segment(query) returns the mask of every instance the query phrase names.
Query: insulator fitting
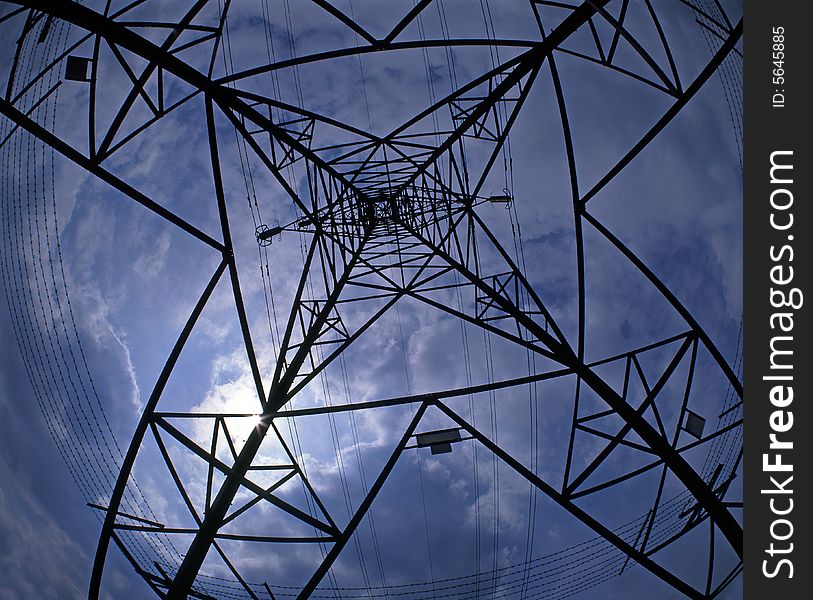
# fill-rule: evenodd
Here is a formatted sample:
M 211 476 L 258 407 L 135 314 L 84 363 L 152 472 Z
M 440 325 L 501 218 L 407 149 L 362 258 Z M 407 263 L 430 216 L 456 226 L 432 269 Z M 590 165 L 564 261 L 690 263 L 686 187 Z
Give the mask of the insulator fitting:
M 257 227 L 255 234 L 258 243 L 262 246 L 267 246 L 271 244 L 275 236 L 281 236 L 283 229 L 281 226 L 277 226 L 269 228 L 267 225 L 263 224 Z

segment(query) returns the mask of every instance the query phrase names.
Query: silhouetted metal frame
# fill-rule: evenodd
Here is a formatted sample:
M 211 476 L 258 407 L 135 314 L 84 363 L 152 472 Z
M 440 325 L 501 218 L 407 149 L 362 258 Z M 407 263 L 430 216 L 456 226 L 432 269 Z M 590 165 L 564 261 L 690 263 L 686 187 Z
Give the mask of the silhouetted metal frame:
M 631 557 L 668 583 L 690 597 L 703 597 L 716 594 L 736 575 L 736 567 L 715 590 L 711 591 L 711 569 L 713 565 L 713 546 L 711 546 L 710 569 L 705 595 L 700 594 L 653 561 L 644 552 L 652 521 L 645 532 L 641 550 L 627 544 L 572 503 L 577 496 L 578 480 L 567 486 L 567 477 L 562 491 L 558 491 L 537 477 L 442 404 L 439 398 L 499 389 L 556 376 L 576 374 L 577 378 L 593 389 L 627 423 L 626 428 L 636 431 L 646 442 L 650 451 L 660 458 L 646 468 L 662 464 L 663 472 L 653 511 L 657 506 L 667 470 L 671 470 L 691 492 L 709 517 L 711 529 L 719 528 L 737 554 L 742 555 L 742 530 L 722 501 L 682 458 L 681 453 L 722 433 L 717 433 L 677 449 L 677 434 L 670 444 L 663 431 L 657 432 L 641 415 L 657 394 L 657 388 L 665 382 L 671 372 L 667 372 L 651 390 L 647 389 L 648 397 L 642 408 L 634 409 L 593 371 L 591 365 L 584 364 L 583 343 L 584 303 L 583 254 L 581 239 L 577 240 L 579 255 L 579 300 L 580 326 L 577 352 L 572 350 L 528 282 L 470 205 L 463 210 L 440 244 L 421 233 L 415 223 L 399 222 L 428 249 L 423 269 L 433 260 L 439 259 L 448 263 L 448 270 L 455 270 L 490 299 L 492 304 L 511 316 L 542 342 L 543 347 L 519 338 L 524 346 L 560 362 L 566 368 L 551 373 L 436 393 L 397 398 L 319 409 L 283 410 L 284 405 L 290 398 L 292 392 L 302 387 L 290 387 L 294 377 L 309 351 L 308 337 L 297 350 L 295 360 L 282 375 L 279 364 L 271 389 L 265 394 L 257 365 L 241 295 L 230 237 L 225 199 L 220 178 L 213 105 L 217 105 L 262 159 L 262 152 L 240 120 L 247 119 L 306 159 L 328 177 L 336 180 L 345 191 L 323 207 L 308 207 L 286 183 L 277 166 L 265 156 L 264 162 L 304 213 L 315 222 L 335 217 L 352 198 L 363 198 L 365 191 L 355 183 L 365 167 L 380 166 L 373 158 L 377 148 L 388 147 L 394 149 L 401 162 L 407 162 L 412 168 L 406 178 L 401 177 L 393 188 L 396 194 L 404 194 L 418 185 L 418 180 L 434 179 L 435 189 L 441 189 L 445 185 L 429 172 L 447 151 L 453 164 L 454 160 L 451 150 L 456 142 L 512 88 L 527 78 L 522 100 L 545 59 L 549 60 L 559 102 L 573 187 L 574 210 L 579 238 L 581 234 L 581 218 L 585 219 L 616 246 L 653 284 L 672 304 L 691 327 L 691 335 L 685 336 L 680 357 L 691 344 L 693 369 L 698 339 L 710 351 L 740 397 L 743 390 L 731 368 L 702 329 L 674 295 L 639 258 L 606 228 L 585 210 L 586 203 L 642 151 L 679 112 L 717 69 L 742 35 L 742 23 L 728 27 L 730 34 L 703 72 L 682 92 L 674 61 L 654 12 L 647 1 L 669 61 L 674 83 L 654 64 L 650 64 L 663 81 L 663 90 L 676 96 L 676 102 L 638 143 L 586 194 L 580 197 L 575 179 L 575 162 L 563 95 L 557 77 L 552 53 L 574 31 L 598 14 L 610 22 L 616 29 L 609 57 L 604 66 L 611 66 L 612 54 L 620 36 L 625 36 L 648 63 L 654 63 L 623 28 L 623 14 L 617 23 L 603 8 L 607 1 L 588 1 L 579 6 L 539 43 L 493 40 L 449 40 L 419 43 L 398 43 L 393 40 L 431 1 L 423 0 L 382 40 L 376 40 L 360 26 L 322 0 L 314 0 L 317 4 L 350 27 L 371 45 L 352 49 L 344 49 L 277 63 L 265 69 L 282 68 L 307 62 L 388 49 L 416 48 L 437 45 L 468 45 L 481 44 L 517 46 L 532 45 L 529 50 L 495 69 L 478 81 L 485 81 L 494 74 L 512 70 L 445 140 L 422 162 L 417 162 L 398 149 L 399 134 L 424 115 L 445 105 L 464 92 L 462 88 L 382 139 L 355 130 L 355 134 L 367 136 L 369 153 L 349 179 L 324 160 L 318 154 L 277 126 L 243 99 L 251 95 L 226 88 L 225 83 L 265 71 L 258 69 L 215 81 L 211 78 L 212 68 L 205 75 L 192 68 L 167 51 L 183 29 L 183 23 L 189 24 L 209 0 L 199 0 L 187 13 L 182 24 L 160 48 L 108 17 L 73 3 L 54 3 L 43 0 L 18 1 L 25 8 L 36 8 L 44 13 L 30 12 L 26 26 L 30 31 L 36 19 L 47 13 L 49 18 L 57 17 L 89 30 L 89 34 L 71 47 L 76 47 L 96 33 L 94 56 L 98 56 L 99 43 L 103 37 L 116 55 L 118 46 L 124 47 L 149 61 L 148 67 L 139 79 L 128 71 L 133 87 L 97 151 L 91 125 L 90 138 L 91 158 L 85 156 L 36 123 L 29 115 L 33 109 L 24 114 L 14 107 L 14 101 L 21 96 L 10 98 L 11 81 L 5 99 L 0 100 L 0 112 L 68 158 L 126 195 L 221 253 L 223 259 L 198 302 L 174 346 L 151 395 L 129 448 L 105 518 L 93 571 L 90 596 L 94 598 L 98 596 L 106 553 L 111 538 L 125 550 L 113 530 L 127 527 L 116 523 L 118 509 L 138 451 L 147 429 L 151 427 L 156 431 L 159 423 L 167 424 L 161 414 L 156 412 L 157 404 L 170 373 L 201 312 L 224 270 L 229 270 L 235 304 L 259 399 L 264 409 L 262 420 L 252 433 L 233 466 L 228 471 L 226 480 L 200 523 L 194 540 L 173 582 L 167 581 L 168 597 L 181 598 L 190 593 L 201 564 L 211 546 L 217 547 L 218 530 L 224 521 L 227 509 L 237 490 L 245 481 L 245 475 L 262 440 L 275 418 L 386 406 L 420 403 L 420 407 L 402 440 L 344 532 L 335 530 L 336 542 L 329 554 L 300 595 L 303 599 L 312 592 L 349 539 L 386 479 L 428 404 L 434 404 L 536 486 Z M 155 69 L 170 72 L 191 84 L 197 90 L 183 101 L 200 92 L 205 95 L 211 157 L 223 239 L 221 243 L 148 198 L 100 166 L 104 158 L 148 126 L 151 121 L 117 144 L 112 144 L 115 134 L 136 99 L 144 96 L 144 86 Z M 513 304 L 496 288 L 455 260 L 443 249 L 443 244 L 457 239 L 456 228 L 465 216 L 468 228 L 478 227 L 494 245 L 546 319 L 546 327 L 542 328 L 536 321 Z M 317 319 L 321 323 L 312 329 L 310 345 L 349 281 L 354 268 L 363 265 L 386 279 L 381 291 L 391 294 L 390 306 L 401 297 L 410 296 L 432 304 L 428 298 L 420 295 L 419 290 L 429 279 L 418 281 L 419 270 L 409 286 L 399 286 L 364 256 L 365 244 L 372 233 L 368 230 L 354 241 L 349 235 L 350 246 L 346 246 L 342 236 L 323 230 L 315 233 L 310 250 L 309 261 L 318 246 L 331 243 L 350 256 L 343 274 L 336 281 L 329 299 L 330 304 L 321 311 Z M 518 111 L 514 111 L 497 142 L 487 166 L 477 185 L 478 190 L 507 136 L 511 124 Z M 505 332 L 479 319 L 445 307 L 447 311 L 499 335 Z M 227 564 L 249 594 L 255 596 L 222 552 L 218 549 Z M 299 305 L 295 301 L 286 333 L 288 340 Z M 158 107 L 152 107 L 156 119 L 168 112 L 161 99 Z M 309 118 L 318 119 L 335 126 L 345 126 L 322 116 L 311 114 Z M 307 263 L 296 298 L 301 298 L 308 268 Z M 95 102 L 95 62 L 91 83 L 93 91 L 91 102 Z M 635 351 L 631 351 L 626 358 L 638 367 Z M 611 442 L 622 443 L 624 434 L 620 432 Z M 155 590 L 157 585 L 144 573 L 140 573 Z M 445 188 L 445 192 L 462 202 L 460 196 Z M 556 334 L 551 336 L 547 329 L 548 321 Z M 368 326 L 382 314 L 383 309 L 369 321 Z M 742 422 L 738 421 L 728 426 L 725 431 L 737 426 Z M 669 369 L 674 370 L 678 360 L 677 355 Z M 357 153 L 357 149 L 348 153 L 347 158 Z M 211 33 L 219 43 L 218 32 Z M 127 558 L 137 567 L 132 555 Z M 395 181 L 387 174 L 391 186 Z M 310 486 L 304 475 L 300 473 L 306 484 Z M 574 410 L 574 430 L 577 424 Z M 572 441 L 568 454 L 569 465 Z M 587 478 L 584 472 L 579 480 Z

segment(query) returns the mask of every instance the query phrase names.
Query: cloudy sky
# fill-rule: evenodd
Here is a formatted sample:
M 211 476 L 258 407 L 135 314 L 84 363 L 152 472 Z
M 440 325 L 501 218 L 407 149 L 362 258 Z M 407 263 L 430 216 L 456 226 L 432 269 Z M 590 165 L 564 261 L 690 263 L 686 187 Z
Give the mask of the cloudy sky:
M 0 598 L 81 597 L 86 591 L 102 515 L 87 502 L 105 506 L 133 431 L 182 326 L 220 262 L 220 254 L 2 119 L 3 219 L 0 403 Z M 638 566 L 624 565 L 624 557 L 475 442 L 466 440 L 435 457 L 426 449 L 406 449 L 357 532 L 317 592 L 325 597 L 517 597 L 640 598 L 681 596 Z M 533 11 L 526 1 L 448 0 L 431 4 L 396 40 L 496 39 L 502 42 L 357 54 L 268 71 L 262 65 L 364 44 L 363 36 L 311 2 L 232 2 L 211 75 L 244 92 L 277 100 L 271 119 L 316 148 L 367 142 L 364 132 L 385 136 L 447 94 L 519 55 L 542 37 Z M 589 201 L 587 211 L 640 258 L 681 301 L 736 371 L 741 309 L 741 173 L 737 56 L 733 56 L 649 146 Z M 12 93 L 17 107 L 83 154 L 107 146 L 102 168 L 217 240 L 222 239 L 203 96 L 167 72 L 161 84 L 169 114 L 150 122 L 160 85 L 153 76 L 109 140 L 107 134 L 132 86 L 127 70 L 140 74 L 147 62 L 124 50 L 100 43 L 97 86 L 61 79 L 62 65 L 33 77 L 66 47 L 77 56 L 93 56 L 95 40 L 78 28 L 40 19 L 21 47 Z M 652 1 L 681 82 L 678 86 L 646 2 L 609 2 L 608 16 L 620 19 L 654 60 L 649 65 L 622 36 L 611 68 L 589 60 L 599 52 L 588 27 L 581 27 L 553 58 L 567 110 L 579 193 L 588 192 L 676 100 L 668 87 L 688 88 L 721 43 L 683 2 Z M 297 394 L 285 408 L 323 407 L 444 390 L 551 371 L 555 363 L 426 302 L 470 312 L 477 306 L 475 291 L 448 273 L 436 280 L 449 288 L 401 299 Z M 476 213 L 522 270 L 567 341 L 576 348 L 579 336 L 577 231 L 554 67 L 549 61 L 497 106 L 501 120 L 513 110 L 518 93 L 527 93 L 508 140 L 477 193 L 482 199 L 508 191 L 514 200 L 509 209 L 483 201 Z M 218 106 L 214 122 L 239 280 L 261 376 L 267 392 L 312 234 L 290 228 L 258 251 L 255 228 L 296 223 L 303 215 Z M 409 405 L 346 413 L 277 419 L 254 464 L 282 465 L 290 447 L 329 514 L 343 527 L 377 476 L 418 407 Z M 683 334 L 691 328 L 649 281 L 596 228 L 583 221 L 586 362 L 598 361 Z M 218 282 L 157 405 L 160 412 L 254 415 L 261 411 L 227 275 Z M 557 489 L 564 478 L 577 383 L 572 375 L 533 384 L 451 398 L 449 406 Z M 707 434 L 737 418 L 717 416 L 734 402 L 727 380 L 702 343 L 691 370 L 689 345 L 679 339 L 636 356 L 627 396 L 638 404 L 671 361 L 680 360 L 646 419 L 675 431 L 690 370 L 695 374 L 688 407 L 705 417 Z M 288 597 L 306 582 L 328 544 L 224 541 L 219 544 L 260 598 L 266 581 L 278 597 Z M 177 529 L 195 527 L 151 432 L 147 434 L 120 510 Z M 654 500 L 661 472 L 658 467 L 607 490 L 582 497 L 575 503 L 632 544 Z M 191 539 L 189 534 L 122 533 L 136 561 L 155 576 L 175 570 Z M 222 532 L 263 536 L 315 536 L 314 528 L 262 501 L 237 516 Z M 707 521 L 654 557 L 696 587 L 703 588 L 709 532 Z M 413 2 L 334 2 L 375 38 L 384 37 L 413 6 Z M 161 441 L 194 507 L 206 506 L 207 466 L 163 430 Z M 421 119 L 403 133 L 435 146 L 495 79 Z M 707 481 L 720 463 L 723 480 L 736 465 L 737 429 L 685 455 Z M 109 551 L 103 589 L 109 598 L 155 596 L 116 548 Z M 653 539 L 665 540 L 684 526 L 689 499 L 680 481 L 668 474 Z M 587 488 L 652 462 L 632 434 L 581 486 Z M 218 425 L 216 457 L 231 462 L 255 423 L 254 417 L 229 417 Z M 204 563 L 201 589 L 214 596 L 246 595 L 214 551 Z M 118 18 L 122 21 L 176 21 L 193 3 L 149 0 Z M 7 81 L 26 12 L 0 23 L 2 78 Z M 389 297 L 342 303 L 336 312 L 349 332 L 357 330 Z M 166 422 L 204 449 L 211 446 L 215 419 L 168 418 Z M 476 237 L 479 273 L 488 279 L 509 269 L 480 226 Z M 494 142 L 470 135 L 463 151 L 471 183 L 479 180 Z M 607 442 L 582 430 L 573 437 L 572 472 L 585 468 Z M 276 492 L 285 502 L 322 519 L 298 474 Z M 313 194 L 302 159 L 282 170 L 284 179 L 309 205 Z M 211 41 L 204 40 L 176 54 L 204 74 L 210 67 Z M 325 297 L 325 262 L 314 262 L 304 295 L 318 301 Z M 736 561 L 718 531 L 715 586 Z M 595 368 L 618 391 L 625 380 L 623 358 Z M 604 410 L 602 401 L 581 385 L 579 418 Z M 451 428 L 451 420 L 430 407 L 417 431 Z M 571 11 L 547 6 L 538 13 L 547 34 Z M 223 7 L 213 0 L 192 22 L 216 27 Z M 606 51 L 614 36 L 606 18 L 597 17 L 596 34 Z M 252 481 L 266 488 L 287 471 L 253 471 Z M 133 26 L 133 30 L 160 45 L 168 29 Z M 599 432 L 616 432 L 622 423 L 612 416 L 594 421 Z M 309 131 L 296 110 L 321 115 Z M 444 183 L 459 193 L 468 191 L 440 168 Z M 203 28 L 176 40 L 176 48 L 206 33 Z M 252 498 L 244 487 L 235 498 L 235 510 Z M 728 17 L 736 24 L 741 8 L 726 2 Z M 327 344 L 312 358 L 317 365 L 336 345 Z M 344 301 L 362 294 L 359 285 L 342 295 Z M 714 2 L 696 3 L 714 17 Z M 255 136 L 259 146 L 270 149 L 268 136 Z M 724 597 L 741 595 L 737 580 Z M 388 268 L 390 257 L 367 257 Z M 729 498 L 739 500 L 736 478 Z M 387 268 L 396 281 L 404 271 Z

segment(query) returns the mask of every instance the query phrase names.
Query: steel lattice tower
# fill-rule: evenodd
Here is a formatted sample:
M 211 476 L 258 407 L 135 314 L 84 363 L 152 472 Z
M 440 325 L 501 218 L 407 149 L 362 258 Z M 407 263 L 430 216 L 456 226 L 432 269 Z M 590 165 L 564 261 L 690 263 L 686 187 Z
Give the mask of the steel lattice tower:
M 487 17 L 484 35 L 455 38 L 440 0 L 421 0 L 391 6 L 394 16 L 381 35 L 337 1 L 248 2 L 272 43 L 247 67 L 234 67 L 240 22 L 229 15 L 247 8 L 237 1 L 88 2 L 8 1 L 0 21 L 8 57 L 1 146 L 10 165 L 21 135 L 68 161 L 220 257 L 159 371 L 129 444 L 109 461 L 118 473 L 111 487 L 86 496 L 103 517 L 89 596 L 99 598 L 109 546 L 117 546 L 159 597 L 306 597 L 338 588 L 332 570 L 344 552 L 364 553 L 360 530 L 369 526 L 378 552 L 379 542 L 370 512 L 407 451 L 421 447 L 441 455 L 469 440 L 571 520 L 585 527 L 618 562 L 580 586 L 565 587 L 591 569 L 588 555 L 558 584 L 534 593 L 530 559 L 518 584 L 482 585 L 480 574 L 437 587 L 456 597 L 565 597 L 637 566 L 688 598 L 713 598 L 741 573 L 742 526 L 731 491 L 741 460 L 742 388 L 737 369 L 663 278 L 590 209 L 590 203 L 626 173 L 708 83 L 719 76 L 734 105 L 742 23 L 733 23 L 717 1 L 577 0 L 513 2 L 536 36 L 499 37 Z M 488 361 L 483 380 L 419 390 L 407 373 L 404 393 L 348 402 L 295 403 L 316 386 L 350 389 L 345 356 L 386 322 L 399 324 L 406 305 L 436 311 L 464 327 L 528 360 L 528 374 L 504 376 Z M 529 255 L 517 247 L 516 194 L 509 181 L 508 144 L 543 78 L 556 106 L 573 217 L 573 250 L 576 286 L 570 320 L 528 271 Z M 432 101 L 383 135 L 375 132 L 368 103 L 365 126 L 343 120 L 341 107 L 310 109 L 296 69 L 386 57 L 394 63 L 403 55 L 426 65 Z M 256 411 L 246 413 L 181 410 L 167 396 L 167 386 L 217 289 L 228 289 L 251 374 Z M 590 354 L 587 231 L 604 239 L 675 313 L 683 329 L 663 327 L 659 337 L 599 359 Z M 589 187 L 579 176 L 580 141 L 574 134 L 564 64 L 584 64 L 618 78 L 661 104 L 642 136 L 614 156 L 610 168 Z M 325 500 L 318 473 L 308 470 L 298 437 L 283 431 L 293 423 L 322 418 L 334 430 L 335 420 L 385 408 L 400 410 L 385 459 L 370 467 L 358 453 L 361 494 L 347 493 L 347 519 Z M 212 198 L 197 198 L 201 210 L 214 214 L 221 230 L 211 232 L 152 192 L 128 180 L 121 159 L 165 119 L 195 113 L 194 128 L 204 127 L 206 172 L 179 158 L 179 167 L 211 180 Z M 475 402 L 500 402 L 496 395 L 559 381 L 570 382 L 569 410 L 556 475 L 538 460 L 538 440 L 530 460 L 474 422 Z M 244 553 L 285 552 L 289 543 L 322 549 L 303 586 L 293 591 L 254 581 Z M 162 523 L 151 511 L 134 472 L 150 451 L 164 462 L 164 494 L 188 512 L 185 524 Z M 262 334 L 244 289 L 259 252 L 261 276 L 295 282 L 288 297 L 279 293 Z M 652 475 L 643 516 L 623 527 L 600 500 L 612 490 Z M 325 42 L 326 50 L 296 53 L 290 20 L 300 11 L 315 31 L 325 21 L 355 39 L 355 44 Z M 699 70 L 687 67 L 665 24 L 677 13 L 705 37 L 711 52 Z M 429 52 L 453 53 L 473 48 L 483 52 L 453 76 L 449 94 L 434 93 Z M 667 554 L 689 535 L 701 539 L 708 569 L 692 582 Z M 63 136 L 56 125 L 58 94 L 78 96 L 87 120 Z M 246 514 L 267 504 L 291 526 L 261 535 Z M 230 189 L 236 176 L 244 183 L 252 216 L 262 208 L 270 218 L 247 225 Z M 287 201 L 290 219 L 276 220 L 259 179 Z M 694 400 L 713 376 L 723 381 L 727 400 Z M 296 242 L 301 245 L 301 264 L 281 266 L 273 254 Z M 280 25 L 270 25 L 272 8 L 289 21 L 287 55 L 279 50 Z M 409 597 L 444 597 L 435 587 L 401 585 Z M 365 573 L 365 597 L 388 597 L 396 587 L 371 586 Z M 271 335 L 274 360 L 261 359 L 257 339 Z M 720 414 L 715 431 L 702 431 L 709 405 Z M 197 461 L 202 479 L 191 485 L 183 461 Z M 442 36 L 424 34 L 430 14 L 440 19 Z M 654 374 L 645 365 L 656 352 L 667 358 Z M 382 93 L 361 71 L 364 96 Z M 376 377 L 361 364 L 351 374 L 354 381 Z M 279 86 L 290 85 L 300 102 L 283 99 Z M 224 579 L 212 578 L 206 562 L 216 560 Z M 285 486 L 297 488 L 305 502 L 292 501 Z M 625 466 L 624 451 L 647 459 Z M 244 441 L 232 432 L 249 418 Z M 111 109 L 108 93 L 113 86 L 121 93 Z M 504 169 L 506 190 L 492 192 Z M 4 190 L 4 204 L 24 193 Z M 5 280 L 8 292 L 16 285 L 12 269 Z M 324 98 L 331 98 L 333 81 L 325 81 Z M 236 149 L 243 175 L 234 175 Z M 32 380 L 48 376 L 31 366 Z

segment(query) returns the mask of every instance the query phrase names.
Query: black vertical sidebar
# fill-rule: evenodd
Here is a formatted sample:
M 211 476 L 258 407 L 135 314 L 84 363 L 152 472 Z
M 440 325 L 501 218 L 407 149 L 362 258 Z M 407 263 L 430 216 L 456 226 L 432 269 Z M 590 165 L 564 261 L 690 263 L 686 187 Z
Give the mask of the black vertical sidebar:
M 813 598 L 813 537 L 810 514 L 813 509 L 813 406 L 810 383 L 813 376 L 813 332 L 811 325 L 813 258 L 810 239 L 813 234 L 811 151 L 813 98 L 811 94 L 813 31 L 809 18 L 810 3 L 797 0 L 745 0 L 744 15 L 744 324 L 744 370 L 745 470 L 744 474 L 745 600 L 799 600 Z

